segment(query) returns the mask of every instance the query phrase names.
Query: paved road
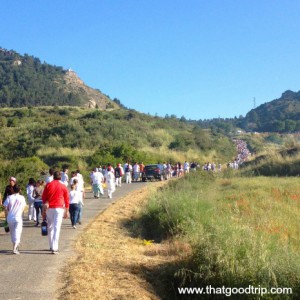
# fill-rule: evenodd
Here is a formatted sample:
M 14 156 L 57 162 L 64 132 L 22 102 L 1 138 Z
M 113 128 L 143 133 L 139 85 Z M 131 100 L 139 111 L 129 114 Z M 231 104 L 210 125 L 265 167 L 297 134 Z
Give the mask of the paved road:
M 63 221 L 59 247 L 60 251 L 60 255 L 52 255 L 48 249 L 48 238 L 41 236 L 40 227 L 35 227 L 33 221 L 24 221 L 24 226 L 21 240 L 20 255 L 12 255 L 12 244 L 10 240 L 10 235 L 4 232 L 4 228 L 0 228 L 0 300 L 7 300 L 17 299 L 28 300 L 52 300 L 56 299 L 55 292 L 61 285 L 57 280 L 59 277 L 59 272 L 64 267 L 65 261 L 74 254 L 73 249 L 73 243 L 84 229 L 87 225 L 91 221 L 113 202 L 119 198 L 133 191 L 141 188 L 149 183 L 140 183 L 124 184 L 113 195 L 113 199 L 104 198 L 98 199 L 94 199 L 92 194 L 88 192 L 83 212 L 83 224 L 74 229 L 71 227 L 70 220 Z

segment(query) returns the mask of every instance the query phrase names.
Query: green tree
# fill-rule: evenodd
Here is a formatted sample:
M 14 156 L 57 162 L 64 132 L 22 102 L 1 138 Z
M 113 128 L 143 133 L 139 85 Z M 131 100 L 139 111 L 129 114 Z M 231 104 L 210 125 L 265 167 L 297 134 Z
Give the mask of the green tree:
M 280 120 L 276 121 L 273 124 L 273 131 L 278 132 L 284 132 L 285 130 L 285 122 L 283 121 L 278 121 Z
M 286 120 L 285 123 L 285 131 L 289 132 L 293 132 L 295 131 L 297 126 L 297 122 L 293 120 Z

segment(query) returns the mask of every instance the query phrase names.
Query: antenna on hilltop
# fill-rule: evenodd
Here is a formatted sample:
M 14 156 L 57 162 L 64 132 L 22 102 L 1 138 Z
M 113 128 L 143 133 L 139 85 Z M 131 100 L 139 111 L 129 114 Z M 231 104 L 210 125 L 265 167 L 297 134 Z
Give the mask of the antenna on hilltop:
M 254 96 L 253 101 L 253 107 L 255 110 L 256 106 L 256 98 Z

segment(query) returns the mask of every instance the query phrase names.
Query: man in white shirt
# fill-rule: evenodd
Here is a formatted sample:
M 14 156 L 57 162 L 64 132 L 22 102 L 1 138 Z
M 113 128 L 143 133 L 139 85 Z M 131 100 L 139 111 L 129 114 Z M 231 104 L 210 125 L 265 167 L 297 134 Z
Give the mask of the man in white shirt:
M 188 162 L 186 161 L 185 160 L 184 167 L 184 172 L 185 174 L 189 173 L 189 169 L 190 167 Z
M 36 221 L 36 211 L 34 207 L 34 203 L 35 199 L 33 196 L 33 192 L 35 187 L 35 181 L 33 178 L 29 178 L 28 185 L 27 183 L 26 190 L 28 202 L 28 219 L 30 222 L 33 218 L 34 221 Z
M 68 175 L 68 170 L 67 168 L 63 168 L 63 171 L 61 173 L 61 182 L 63 182 L 67 187 L 68 185 L 69 178 Z
M 112 198 L 112 195 L 115 190 L 115 177 L 113 172 L 112 171 L 111 167 L 110 166 L 107 168 L 107 172 L 105 177 L 107 185 L 108 195 L 109 198 Z
M 133 177 L 135 181 L 138 181 L 140 173 L 140 167 L 137 162 L 136 162 L 133 167 Z
M 81 175 L 80 170 L 77 170 L 76 172 L 76 176 L 80 179 L 78 180 L 82 180 L 81 181 L 84 186 L 84 180 L 82 174 Z
M 125 180 L 126 184 L 131 184 L 132 178 L 131 174 L 132 172 L 132 165 L 127 162 L 126 164 L 125 162 L 124 168 L 125 176 Z
M 47 184 L 53 181 L 53 177 L 54 171 L 51 167 L 49 170 L 49 174 L 46 179 L 45 182 Z

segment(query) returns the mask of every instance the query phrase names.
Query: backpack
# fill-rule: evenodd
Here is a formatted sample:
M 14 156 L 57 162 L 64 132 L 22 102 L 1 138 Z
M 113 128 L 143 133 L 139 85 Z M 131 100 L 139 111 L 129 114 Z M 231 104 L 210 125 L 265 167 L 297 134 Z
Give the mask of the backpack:
M 122 177 L 123 176 L 123 172 L 121 167 L 119 167 L 115 169 L 116 177 Z

